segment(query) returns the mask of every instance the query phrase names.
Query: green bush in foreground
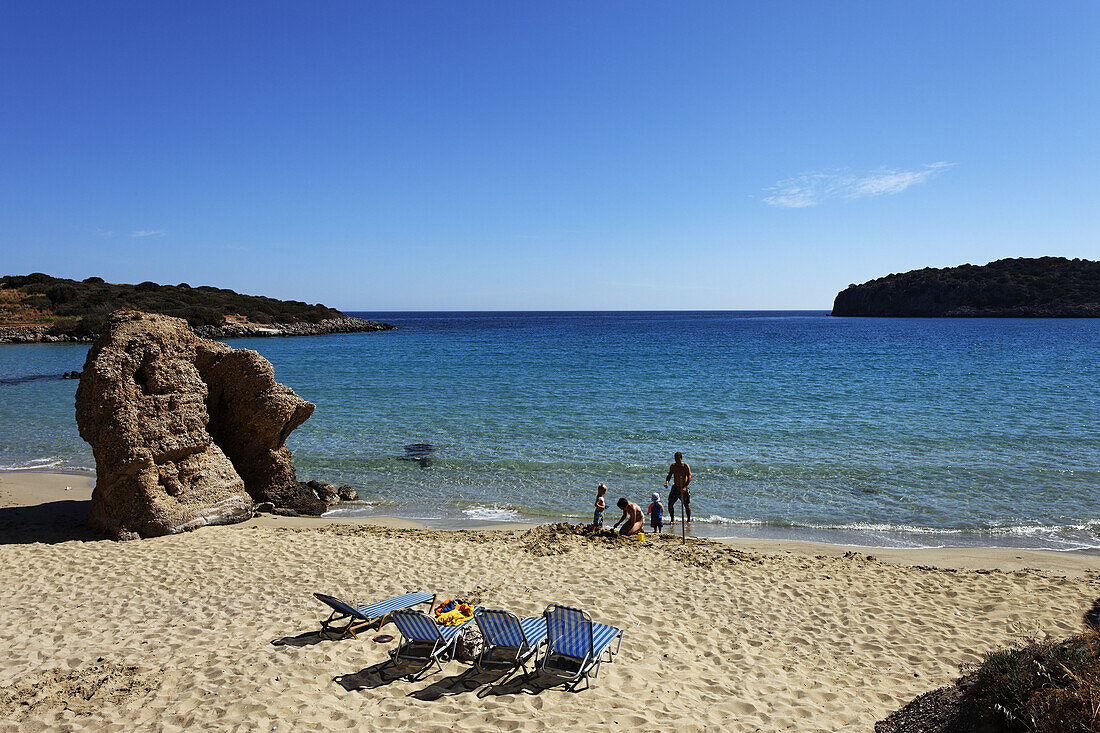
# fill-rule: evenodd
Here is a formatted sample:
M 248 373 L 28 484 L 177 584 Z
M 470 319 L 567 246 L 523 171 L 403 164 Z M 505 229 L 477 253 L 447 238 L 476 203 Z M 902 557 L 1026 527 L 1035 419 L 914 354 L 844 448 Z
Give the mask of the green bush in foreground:
M 1100 637 L 1094 631 L 1057 642 L 1035 642 L 1019 648 L 1011 648 L 989 653 L 969 677 L 969 694 L 981 705 L 993 711 L 1002 722 L 1006 731 L 1033 733 L 1100 733 Z

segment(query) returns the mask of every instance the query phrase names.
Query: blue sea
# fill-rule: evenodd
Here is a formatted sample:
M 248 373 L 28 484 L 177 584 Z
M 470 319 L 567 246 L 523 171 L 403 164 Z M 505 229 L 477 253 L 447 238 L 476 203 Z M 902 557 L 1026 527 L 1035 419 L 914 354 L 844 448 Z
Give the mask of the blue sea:
M 489 522 L 589 521 L 597 482 L 609 485 L 609 519 L 620 494 L 646 506 L 653 491 L 665 496 L 663 481 L 675 450 L 692 466 L 693 534 L 813 540 L 874 546 L 997 546 L 1069 549 L 1100 548 L 1100 320 L 831 318 L 823 312 L 714 312 L 374 313 L 355 314 L 397 324 L 397 331 L 333 336 L 232 340 L 233 347 L 254 349 L 273 362 L 277 378 L 317 405 L 316 413 L 288 439 L 299 476 L 355 485 L 362 499 L 335 510 L 336 515 L 397 515 L 444 527 Z M 95 462 L 76 430 L 73 407 L 76 382 L 47 377 L 83 366 L 85 345 L 0 345 L 0 469 L 90 470 Z

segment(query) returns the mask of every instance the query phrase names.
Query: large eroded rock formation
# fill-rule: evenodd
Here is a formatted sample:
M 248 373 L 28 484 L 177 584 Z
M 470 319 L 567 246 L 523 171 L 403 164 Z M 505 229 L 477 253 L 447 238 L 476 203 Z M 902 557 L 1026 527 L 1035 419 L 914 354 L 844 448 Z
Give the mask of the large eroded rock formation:
M 199 370 L 209 389 L 207 408 L 210 414 L 209 431 L 214 440 L 226 453 L 243 480 L 246 488 L 257 502 L 270 502 L 277 507 L 288 508 L 305 514 L 321 514 L 329 505 L 297 482 L 289 450 L 285 445 L 286 437 L 313 414 L 315 405 L 300 398 L 288 387 L 275 381 L 273 365 L 256 352 L 249 350 L 231 350 L 225 345 L 225 351 L 214 356 L 200 358 Z
M 88 355 L 76 398 L 77 422 L 82 438 L 91 444 L 96 460 L 97 482 L 89 515 L 89 526 L 119 538 L 170 534 L 209 524 L 241 522 L 251 516 L 253 502 L 266 502 L 302 513 L 319 513 L 335 500 L 330 494 L 321 499 L 315 489 L 297 481 L 285 441 L 290 432 L 311 416 L 314 405 L 298 397 L 291 389 L 276 382 L 271 364 L 257 353 L 196 337 L 183 319 L 122 310 L 112 316 Z

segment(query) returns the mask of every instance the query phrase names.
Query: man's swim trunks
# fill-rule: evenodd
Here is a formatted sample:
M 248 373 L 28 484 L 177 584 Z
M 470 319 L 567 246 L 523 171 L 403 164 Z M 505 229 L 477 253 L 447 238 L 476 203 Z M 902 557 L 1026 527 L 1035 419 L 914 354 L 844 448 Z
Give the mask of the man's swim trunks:
M 671 506 L 672 502 L 680 499 L 684 505 L 690 505 L 690 494 L 689 490 L 673 486 L 670 490 L 668 498 L 669 505 Z

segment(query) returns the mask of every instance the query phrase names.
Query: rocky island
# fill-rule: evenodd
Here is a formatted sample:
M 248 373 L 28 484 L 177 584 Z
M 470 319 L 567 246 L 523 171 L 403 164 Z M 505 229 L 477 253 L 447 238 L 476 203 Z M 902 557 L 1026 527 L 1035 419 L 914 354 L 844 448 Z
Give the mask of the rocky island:
M 981 266 L 967 264 L 951 268 L 926 268 L 899 274 L 892 274 L 858 285 L 851 285 L 835 297 L 832 316 L 927 317 L 1100 317 L 1100 262 L 1058 257 L 1000 259 Z
M 197 335 L 213 339 L 243 337 L 311 335 L 390 330 L 396 327 L 389 324 L 355 318 L 323 305 L 240 294 L 234 291 L 207 286 L 171 285 L 143 282 L 135 285 L 107 283 L 100 277 L 90 277 L 80 281 L 52 277 L 43 273 L 33 273 L 28 275 L 0 277 L 0 343 L 69 342 L 94 342 L 112 312 L 126 308 L 182 318 Z

